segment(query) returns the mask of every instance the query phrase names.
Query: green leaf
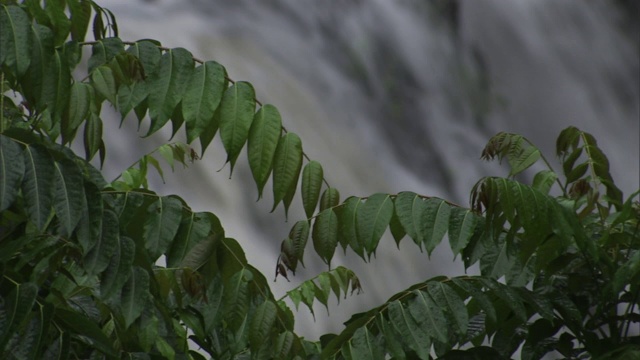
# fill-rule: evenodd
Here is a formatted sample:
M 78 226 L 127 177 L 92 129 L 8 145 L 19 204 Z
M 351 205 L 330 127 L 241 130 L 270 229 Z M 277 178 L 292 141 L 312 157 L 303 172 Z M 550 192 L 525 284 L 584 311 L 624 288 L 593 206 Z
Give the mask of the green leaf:
M 145 77 L 153 73 L 160 61 L 162 55 L 159 47 L 159 43 L 149 40 L 140 40 L 129 46 L 126 51 L 139 59 L 143 66 Z
M 148 84 L 150 91 L 148 99 L 149 114 L 151 118 L 151 124 L 146 136 L 151 135 L 164 126 L 172 116 L 176 107 L 181 100 L 193 72 L 193 58 L 190 52 L 182 48 L 175 48 L 167 51 L 161 58 L 158 66 L 148 79 Z
M 393 214 L 393 202 L 388 194 L 377 193 L 369 197 L 360 208 L 356 216 L 356 222 L 358 241 L 363 244 L 369 258 L 373 252 L 374 255 L 378 244 L 388 225 Z
M 227 153 L 227 159 L 226 161 L 230 163 L 232 172 L 239 154 L 247 140 L 254 115 L 255 109 L 255 94 L 252 85 L 246 82 L 237 82 L 225 91 L 220 106 L 220 120 L 219 124 L 221 140 Z
M 300 138 L 295 133 L 286 133 L 280 140 L 277 147 L 274 160 L 273 175 L 273 185 L 274 203 L 272 212 L 276 207 L 285 197 L 291 190 L 296 188 L 301 168 L 302 160 L 302 146 Z M 287 208 L 285 205 L 285 213 Z
M 251 277 L 251 273 L 247 269 L 242 269 L 234 274 L 225 284 L 225 291 L 223 295 L 223 301 L 225 313 L 224 316 L 232 330 L 238 330 L 246 320 L 249 303 L 248 282 Z
M 77 131 L 78 127 L 82 124 L 89 114 L 90 108 L 90 101 L 95 97 L 93 88 L 88 84 L 80 82 L 74 82 L 71 86 L 69 98 L 69 104 L 63 117 L 61 124 L 61 132 L 64 144 L 69 143 L 73 140 Z
M 372 360 L 381 360 L 385 359 L 385 355 L 378 340 L 368 329 L 365 325 L 356 330 L 351 340 L 353 359 Z
M 395 212 L 399 221 L 405 230 L 408 236 L 413 239 L 416 244 L 422 249 L 422 245 L 424 241 L 424 236 L 421 230 L 421 225 L 423 221 L 422 215 L 426 207 L 425 203 L 421 197 L 415 193 L 411 192 L 400 192 L 397 196 L 394 202 L 395 208 Z
M 340 195 L 338 189 L 329 187 L 323 192 L 320 201 L 320 210 L 318 211 L 323 211 L 330 208 L 337 207 L 340 202 Z
M 115 105 L 116 103 L 116 81 L 113 72 L 111 68 L 107 66 L 100 66 L 94 70 L 91 75 L 92 84 L 98 93 L 105 98 L 110 102 Z
M 249 330 L 249 341 L 252 349 L 256 350 L 270 337 L 273 326 L 274 326 L 277 314 L 277 307 L 272 301 L 268 300 L 257 307 Z
M 119 228 L 117 215 L 111 210 L 104 210 L 102 219 L 100 235 L 98 238 L 94 239 L 95 243 L 87 254 L 84 259 L 84 264 L 86 269 L 89 274 L 97 274 L 102 272 L 106 269 L 110 262 L 110 260 L 119 242 Z
M 219 220 L 213 214 L 205 212 L 191 212 L 188 216 L 184 216 L 181 222 L 177 233 L 169 251 L 167 253 L 167 267 L 179 267 L 183 260 L 192 249 L 201 242 L 206 240 L 209 234 L 212 230 L 212 223 L 214 228 L 221 228 Z
M 55 167 L 55 174 L 53 200 L 53 206 L 61 226 L 63 236 L 68 237 L 72 233 L 82 216 L 85 195 L 82 175 L 78 167 L 73 161 L 66 159 L 62 159 L 61 161 L 54 163 Z
M 529 145 L 520 150 L 517 156 L 518 157 L 510 158 L 509 161 L 511 168 L 509 176 L 514 176 L 520 173 L 528 168 L 534 164 L 540 159 L 541 155 L 540 150 L 533 146 Z
M 293 344 L 294 338 L 294 334 L 290 331 L 286 331 L 279 334 L 277 338 L 275 343 L 275 347 L 273 350 L 273 359 L 288 359 L 292 357 L 288 356 Z
M 402 225 L 395 210 L 395 201 L 394 204 L 394 209 L 393 214 L 391 220 L 389 224 L 390 231 L 399 250 L 399 245 L 402 239 L 407 235 L 406 231 Z
M 415 351 L 419 358 L 425 360 L 429 359 L 431 344 L 431 337 L 426 333 L 426 329 L 419 325 L 409 311 L 404 307 L 400 301 L 394 301 L 389 303 L 387 309 L 390 322 L 395 331 L 400 335 L 403 342 L 410 348 Z
M 24 283 L 22 284 L 16 284 L 15 288 L 10 292 L 4 301 L 0 302 L 0 331 L 0 349 L 4 349 L 5 346 L 14 334 L 19 331 L 22 325 L 26 320 L 31 312 L 37 296 L 38 288 L 34 283 Z
M 433 299 L 445 312 L 453 321 L 448 322 L 456 331 L 459 336 L 465 336 L 467 333 L 467 328 L 469 321 L 467 309 L 464 302 L 450 286 L 443 282 L 439 281 L 433 281 L 435 282 L 430 282 L 427 289 Z
M 429 295 L 421 291 L 415 290 L 413 293 L 417 296 L 409 303 L 409 310 L 419 326 L 427 331 L 431 337 L 443 343 L 448 343 L 448 323 L 443 311 L 433 300 Z
M 335 212 L 331 209 L 327 209 L 319 214 L 316 219 L 313 227 L 312 238 L 315 251 L 323 260 L 328 265 L 329 265 L 334 254 L 337 243 L 338 221 Z
M 421 217 L 422 222 L 421 227 L 422 227 L 421 231 L 424 235 L 425 247 L 429 255 L 441 241 L 448 229 L 449 225 L 449 220 L 451 208 L 443 199 L 431 198 L 426 200 L 425 205 L 425 209 Z
M 291 239 L 292 243 L 293 256 L 304 265 L 303 259 L 305 247 L 308 240 L 310 229 L 308 220 L 297 221 L 291 230 L 289 234 L 289 239 Z M 291 270 L 295 272 L 295 268 Z
M 88 27 L 90 21 L 91 11 L 91 5 L 89 1 L 81 1 L 76 0 L 72 1 L 67 1 L 69 8 L 71 16 L 71 35 L 73 40 L 80 42 L 84 40 Z
M 118 54 L 124 51 L 124 47 L 123 43 L 121 39 L 116 37 L 104 38 L 106 39 L 98 40 L 92 47 L 92 54 L 88 61 L 88 72 L 91 74 L 97 68 L 102 65 L 106 64 Z
M 548 194 L 550 190 L 554 183 L 558 178 L 556 173 L 552 171 L 548 170 L 544 170 L 537 173 L 534 177 L 532 185 L 533 188 L 545 194 Z
M 303 168 L 302 181 L 302 199 L 303 205 L 307 218 L 311 218 L 313 215 L 317 206 L 320 195 L 320 192 L 323 180 L 323 170 L 321 164 L 316 161 L 311 161 Z
M 121 302 L 122 315 L 123 315 L 125 322 L 125 327 L 129 327 L 143 312 L 148 302 L 150 296 L 149 291 L 149 274 L 143 269 L 137 266 L 135 266 L 130 277 L 122 289 Z
M 19 6 L 8 6 L 2 5 L 0 13 L 0 50 L 0 65 L 8 65 L 18 78 L 24 75 L 29 67 L 31 59 L 30 56 L 32 44 L 31 29 L 31 22 L 27 14 Z
M 452 207 L 448 231 L 449 235 L 450 246 L 455 256 L 458 254 L 466 247 L 474 233 L 476 226 L 478 223 L 478 216 L 470 210 L 456 207 Z
M 90 250 L 99 242 L 95 240 L 99 238 L 102 227 L 103 215 L 103 205 L 102 196 L 98 188 L 92 182 L 84 182 L 84 192 L 86 197 L 82 205 L 83 212 L 77 227 L 76 236 L 81 247 L 83 255 L 87 255 Z
M 53 91 L 44 91 L 44 78 L 52 76 L 54 63 L 53 54 L 56 52 L 53 44 L 53 34 L 51 30 L 44 25 L 34 24 L 31 30 L 34 43 L 32 48 L 31 57 L 29 68 L 22 79 L 22 83 L 23 93 L 29 103 L 35 105 L 35 109 L 42 112 L 50 102 L 49 98 L 57 96 Z M 46 84 L 50 85 L 51 81 Z
M 190 143 L 200 136 L 204 129 L 212 125 L 214 114 L 221 101 L 224 90 L 226 72 L 223 66 L 213 61 L 208 61 L 194 69 L 182 100 L 182 110 L 186 125 L 187 142 Z
M 55 34 L 55 46 L 61 46 L 69 35 L 71 28 L 71 21 L 67 16 L 65 12 L 65 5 L 66 4 L 54 1 L 50 1 L 45 3 L 45 10 L 48 16 L 51 21 L 52 28 Z
M 161 197 L 149 206 L 147 210 L 147 217 L 144 222 L 143 229 L 144 234 L 143 237 L 146 248 L 151 259 L 155 260 L 162 254 L 166 252 L 179 229 L 182 218 L 182 202 L 175 197 L 171 196 Z
M 362 204 L 361 198 L 351 196 L 345 200 L 345 202 L 340 206 L 335 208 L 336 215 L 338 216 L 339 225 L 338 232 L 338 239 L 340 244 L 345 252 L 347 247 L 349 246 L 362 258 L 366 261 L 364 254 L 364 246 L 358 241 L 356 223 L 358 209 Z
M 148 96 L 149 92 L 148 84 L 143 81 L 131 83 L 131 85 L 121 84 L 117 92 L 117 107 L 121 115 L 122 120 L 133 109 L 139 106 L 145 99 Z
M 91 113 L 85 124 L 84 135 L 85 158 L 89 161 L 93 158 L 103 145 L 102 134 L 102 121 L 97 114 Z
M 16 199 L 25 171 L 25 160 L 23 156 L 21 147 L 9 138 L 0 134 L 0 211 L 6 210 Z
M 24 179 L 22 185 L 22 190 L 27 212 L 31 221 L 35 224 L 38 229 L 43 230 L 48 220 L 52 207 L 53 174 L 55 170 L 54 169 L 53 161 L 47 150 L 38 145 L 27 146 L 24 150 L 25 170 Z
M 100 294 L 103 299 L 110 299 L 114 294 L 118 294 L 131 275 L 135 252 L 135 244 L 132 239 L 125 236 L 121 236 L 108 265 L 104 272 L 101 273 L 100 290 Z
M 258 188 L 259 195 L 258 198 L 262 197 L 262 192 L 265 185 L 272 170 L 274 158 L 282 130 L 281 122 L 281 118 L 277 108 L 270 104 L 266 104 L 261 107 L 259 111 L 255 114 L 248 136 L 247 151 L 249 163 L 254 180 Z

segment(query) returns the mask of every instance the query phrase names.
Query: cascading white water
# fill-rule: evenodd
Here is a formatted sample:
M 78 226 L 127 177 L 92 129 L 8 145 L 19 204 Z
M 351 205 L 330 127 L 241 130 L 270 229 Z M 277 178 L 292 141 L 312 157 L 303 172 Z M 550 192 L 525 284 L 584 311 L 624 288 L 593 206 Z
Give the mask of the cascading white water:
M 329 4 L 312 1 L 152 1 L 108 0 L 100 3 L 116 13 L 123 39 L 156 38 L 168 47 L 186 47 L 198 58 L 215 60 L 225 65 L 232 79 L 251 81 L 260 100 L 279 107 L 285 127 L 301 136 L 305 152 L 323 164 L 328 182 L 347 196 L 407 190 L 452 199 L 465 205 L 470 188 L 482 175 L 506 173 L 495 164 L 482 163 L 478 156 L 488 138 L 499 130 L 524 134 L 553 158 L 555 136 L 570 124 L 594 133 L 610 159 L 614 178 L 626 194 L 638 188 L 640 175 L 639 81 L 638 34 L 621 25 L 623 14 L 611 1 L 523 1 L 479 0 L 459 2 L 425 1 L 341 1 Z M 194 209 L 211 211 L 220 217 L 228 235 L 242 242 L 250 261 L 266 274 L 273 272 L 280 243 L 297 217 L 284 222 L 281 209 L 270 215 L 271 200 L 268 194 L 259 202 L 245 161 L 239 161 L 232 180 L 228 180 L 228 168 L 218 172 L 225 160 L 219 145 L 208 150 L 204 160 L 168 178 L 161 192 L 181 195 Z M 329 320 L 318 306 L 315 324 L 304 309 L 298 313 L 297 329 L 313 338 L 327 331 L 338 331 L 348 314 L 377 305 L 390 295 L 422 279 L 441 274 L 460 274 L 463 265 L 454 262 L 445 244 L 429 259 L 406 240 L 398 252 L 389 236 L 371 266 L 350 255 L 340 256 L 334 262 L 345 264 L 360 276 L 365 294 L 331 305 Z M 120 133 L 109 137 L 113 161 L 107 169 L 112 176 L 155 145 Z M 273 285 L 277 296 L 300 281 L 322 269 L 322 265 L 307 254 L 308 269 L 290 283 L 280 280 Z M 124 124 L 133 130 L 135 120 Z M 289 213 L 302 214 L 299 206 Z

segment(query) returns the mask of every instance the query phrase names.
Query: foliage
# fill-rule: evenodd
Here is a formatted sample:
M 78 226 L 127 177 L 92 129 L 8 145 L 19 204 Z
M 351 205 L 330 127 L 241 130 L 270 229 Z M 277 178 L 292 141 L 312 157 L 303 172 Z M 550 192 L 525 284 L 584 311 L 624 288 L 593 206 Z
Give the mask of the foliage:
M 536 359 L 554 351 L 568 358 L 633 358 L 639 356 L 640 241 L 638 191 L 625 199 L 610 175 L 608 160 L 591 135 L 570 126 L 561 133 L 556 144 L 563 171 L 555 172 L 540 150 L 521 135 L 501 133 L 492 138 L 482 154 L 485 159 L 506 159 L 510 167 L 509 177 L 484 177 L 472 188 L 469 208 L 437 198 L 409 192 L 345 198 L 326 182 L 321 164 L 306 157 L 299 136 L 284 129 L 277 108 L 257 101 L 251 83 L 232 81 L 221 64 L 196 59 L 184 48 L 169 49 L 152 40 L 126 42 L 118 38 L 117 21 L 111 12 L 88 0 L 27 1 L 4 1 L 0 8 L 1 117 L 0 122 L 0 349 L 1 358 L 168 358 L 263 359 L 277 358 L 398 359 L 493 359 L 510 358 L 518 348 L 523 359 Z M 147 177 L 150 166 L 163 175 L 160 157 L 172 165 L 198 160 L 218 132 L 232 170 L 244 146 L 260 198 L 270 176 L 275 208 L 281 203 L 287 212 L 299 188 L 305 214 L 282 243 L 275 274 L 286 277 L 302 263 L 309 236 L 316 254 L 330 266 L 338 244 L 368 262 L 388 228 L 398 246 L 406 236 L 429 254 L 445 239 L 467 267 L 479 263 L 480 275 L 431 278 L 396 294 L 376 308 L 352 316 L 340 334 L 328 334 L 313 342 L 295 335 L 293 314 L 284 300 L 308 306 L 361 289 L 355 273 L 343 267 L 331 268 L 288 292 L 284 299 L 275 299 L 264 276 L 246 260 L 239 242 L 226 236 L 218 218 L 210 212 L 194 212 L 178 195 L 162 196 L 148 189 Z M 174 135 L 184 125 L 187 143 L 167 143 L 143 157 L 109 184 L 89 161 L 97 155 L 102 163 L 108 153 L 103 139 L 101 109 L 105 102 L 116 108 L 125 122 L 132 110 L 139 122 L 148 123 L 148 136 L 171 123 Z M 546 169 L 535 173 L 531 186 L 513 178 L 541 161 Z M 85 158 L 76 155 L 69 146 L 81 131 Z M 85 60 L 81 48 L 91 46 L 91 55 Z M 95 41 L 84 41 L 90 26 Z M 200 141 L 200 156 L 189 144 Z

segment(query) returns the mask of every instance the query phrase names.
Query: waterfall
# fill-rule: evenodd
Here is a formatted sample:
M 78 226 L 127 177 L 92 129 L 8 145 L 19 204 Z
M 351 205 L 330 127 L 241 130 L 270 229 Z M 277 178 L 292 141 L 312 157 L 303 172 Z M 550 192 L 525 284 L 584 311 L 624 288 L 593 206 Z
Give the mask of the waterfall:
M 482 175 L 507 173 L 496 164 L 481 163 L 479 155 L 488 138 L 500 130 L 524 134 L 553 159 L 555 136 L 570 124 L 594 134 L 611 161 L 611 173 L 626 194 L 640 187 L 640 89 L 639 40 L 636 14 L 627 14 L 612 1 L 494 0 L 454 1 L 383 0 L 326 2 L 273 0 L 265 1 L 158 0 L 154 1 L 109 0 L 100 3 L 115 12 L 123 39 L 156 38 L 169 47 L 186 47 L 198 58 L 217 61 L 226 66 L 231 79 L 251 81 L 261 102 L 275 104 L 282 113 L 285 128 L 300 135 L 306 154 L 323 164 L 327 180 L 345 196 L 410 190 L 467 204 L 469 190 Z M 265 274 L 272 275 L 281 241 L 302 212 L 300 204 L 291 209 L 292 218 L 285 222 L 281 208 L 270 214 L 271 202 L 267 189 L 265 198 L 256 204 L 257 193 L 243 155 L 230 181 L 227 167 L 218 172 L 226 160 L 218 139 L 201 161 L 168 177 L 164 188 L 157 178 L 152 185 L 163 194 L 176 193 L 198 211 L 211 211 L 220 217 L 229 237 L 237 238 L 246 250 L 248 259 Z M 333 260 L 354 270 L 360 276 L 365 293 L 330 305 L 330 319 L 318 305 L 315 323 L 304 308 L 297 313 L 297 331 L 314 339 L 326 331 L 338 331 L 350 314 L 377 305 L 399 290 L 437 274 L 461 274 L 463 266 L 454 260 L 445 243 L 430 258 L 416 251 L 410 240 L 404 240 L 399 251 L 387 235 L 371 266 L 349 254 Z M 153 142 L 141 141 L 127 132 L 109 137 L 108 176 L 116 175 L 139 155 L 154 149 Z M 307 267 L 289 283 L 280 278 L 273 288 L 277 296 L 326 267 L 307 254 Z M 135 132 L 136 121 L 130 120 L 123 126 Z M 118 121 L 114 120 L 107 131 L 116 132 Z

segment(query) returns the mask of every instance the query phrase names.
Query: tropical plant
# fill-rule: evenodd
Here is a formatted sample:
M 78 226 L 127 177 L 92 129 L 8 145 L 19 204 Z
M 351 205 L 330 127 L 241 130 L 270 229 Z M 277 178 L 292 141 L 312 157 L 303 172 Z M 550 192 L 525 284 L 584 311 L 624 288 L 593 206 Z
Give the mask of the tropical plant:
M 257 101 L 251 83 L 232 81 L 221 64 L 196 59 L 184 48 L 164 48 L 156 40 L 121 41 L 113 13 L 88 0 L 22 1 L 2 0 L 0 11 L 0 84 L 0 357 L 9 359 L 164 358 L 268 359 L 322 358 L 327 359 L 509 359 L 519 349 L 522 359 L 537 359 L 551 352 L 570 358 L 632 359 L 640 357 L 640 310 L 640 209 L 637 191 L 625 199 L 611 177 L 607 159 L 591 134 L 569 127 L 558 136 L 556 152 L 563 168 L 557 173 L 538 149 L 521 135 L 500 133 L 490 139 L 482 157 L 508 161 L 509 177 L 484 177 L 472 188 L 470 207 L 411 192 L 340 198 L 339 191 L 326 183 L 321 164 L 308 158 L 297 135 L 284 129 L 277 108 Z M 276 299 L 261 272 L 248 263 L 239 242 L 226 236 L 218 218 L 210 212 L 194 212 L 178 195 L 162 196 L 148 189 L 147 175 L 151 167 L 164 174 L 159 159 L 187 164 L 199 159 L 218 132 L 232 171 L 245 145 L 259 197 L 271 176 L 274 204 L 288 211 L 299 187 L 304 211 L 283 243 L 275 272 L 286 277 L 300 265 L 310 236 L 314 250 L 330 268 Z M 430 278 L 394 295 L 379 306 L 351 317 L 340 334 L 328 334 L 313 342 L 294 333 L 294 316 L 286 300 L 295 305 L 327 304 L 332 293 L 339 298 L 361 288 L 357 277 L 349 268 L 329 266 L 338 245 L 368 261 L 388 228 L 398 247 L 405 236 L 430 254 L 446 237 L 454 255 L 460 255 L 467 268 L 479 263 L 480 275 Z M 149 123 L 149 136 L 171 122 L 174 134 L 185 124 L 186 143 L 167 143 L 141 158 L 110 183 L 90 161 L 97 155 L 101 164 L 108 153 L 103 139 L 101 109 L 105 102 L 116 108 L 125 122 L 132 110 L 139 122 Z M 513 178 L 536 164 L 539 169 L 530 186 Z M 84 158 L 70 150 L 78 133 L 82 133 Z M 83 58 L 83 47 L 91 47 L 91 56 Z M 95 40 L 84 40 L 90 26 Z M 201 154 L 189 145 L 198 139 Z

